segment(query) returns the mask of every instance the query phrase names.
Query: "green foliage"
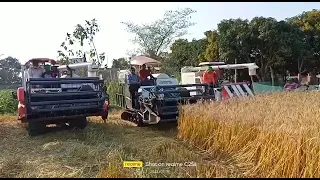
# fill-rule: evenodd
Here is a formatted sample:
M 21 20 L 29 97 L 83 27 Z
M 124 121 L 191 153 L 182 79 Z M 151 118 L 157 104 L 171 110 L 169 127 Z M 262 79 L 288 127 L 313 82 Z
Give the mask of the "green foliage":
M 112 68 L 126 69 L 130 67 L 130 62 L 128 61 L 124 58 L 119 58 L 117 59 L 113 59 L 112 64 Z
M 204 58 L 200 58 L 201 60 L 201 61 L 205 62 L 210 61 L 214 61 L 219 59 L 219 52 L 218 39 L 218 35 L 217 31 L 207 31 L 204 33 L 208 42 L 206 49 L 204 53 Z
M 187 29 L 195 24 L 195 23 L 190 22 L 191 14 L 196 12 L 188 7 L 184 9 L 180 9 L 173 11 L 166 11 L 163 18 L 149 24 L 145 24 L 139 25 L 132 22 L 121 22 L 126 26 L 126 30 L 130 33 L 134 33 L 135 37 L 132 41 L 139 46 L 138 54 L 139 53 L 150 56 L 151 58 L 158 59 L 162 52 L 166 51 L 169 46 L 175 39 L 183 36 L 187 33 Z
M 202 55 L 206 48 L 207 43 L 206 39 L 195 40 L 195 39 L 190 42 L 186 39 L 179 39 L 174 42 L 171 47 L 171 53 L 169 54 L 167 59 L 165 59 L 165 67 L 170 73 L 170 70 L 174 72 L 180 72 L 180 69 L 184 66 L 196 66 L 199 64 L 201 55 Z
M 300 64 L 304 65 L 307 69 L 313 69 L 314 72 L 319 72 L 320 70 L 320 62 L 319 64 L 320 58 L 320 10 L 314 10 L 310 11 L 304 12 L 303 13 L 293 17 L 287 19 L 288 22 L 299 27 L 304 33 L 304 49 L 303 47 L 304 53 L 304 59 L 302 59 L 308 62 L 303 64 L 303 60 Z
M 21 71 L 21 65 L 18 59 L 17 59 L 10 56 L 0 60 L 0 84 L 4 85 L 15 84 L 21 83 L 21 77 L 19 76 Z
M 11 92 L 13 91 L 9 90 L 1 90 L 0 93 L 0 114 L 7 114 L 16 113 L 18 105 L 18 102 L 14 99 L 13 98 Z
M 115 104 L 116 100 L 115 102 L 116 98 L 116 94 L 120 92 L 121 88 L 120 83 L 117 81 L 112 81 L 110 82 L 109 82 L 106 84 L 107 90 L 108 93 L 110 98 L 109 101 L 110 99 L 110 103 L 111 105 Z
M 100 67 L 102 63 L 105 59 L 105 52 L 98 54 L 94 41 L 95 35 L 100 31 L 100 27 L 98 24 L 96 19 L 89 20 L 91 21 L 85 20 L 85 25 L 77 24 L 74 30 L 71 34 L 69 33 L 68 32 L 64 42 L 61 43 L 60 47 L 64 49 L 58 51 L 60 64 L 69 64 L 74 63 L 70 61 L 72 57 L 76 56 L 77 57 L 83 57 L 85 53 L 89 53 L 90 59 Z M 87 50 L 85 52 L 83 49 L 86 45 L 87 46 L 91 47 Z

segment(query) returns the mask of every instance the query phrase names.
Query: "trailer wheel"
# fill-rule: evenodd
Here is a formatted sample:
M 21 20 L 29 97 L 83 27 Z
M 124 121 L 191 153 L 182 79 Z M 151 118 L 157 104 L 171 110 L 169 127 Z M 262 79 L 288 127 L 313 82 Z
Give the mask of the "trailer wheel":
M 42 134 L 44 134 L 46 129 L 46 124 L 43 122 L 36 122 L 36 121 L 34 122 L 30 121 L 32 122 L 28 122 L 28 132 L 29 136 L 34 136 Z
M 86 117 L 82 117 L 80 118 L 72 119 L 69 123 L 70 127 L 75 128 L 84 129 L 87 125 L 87 119 Z

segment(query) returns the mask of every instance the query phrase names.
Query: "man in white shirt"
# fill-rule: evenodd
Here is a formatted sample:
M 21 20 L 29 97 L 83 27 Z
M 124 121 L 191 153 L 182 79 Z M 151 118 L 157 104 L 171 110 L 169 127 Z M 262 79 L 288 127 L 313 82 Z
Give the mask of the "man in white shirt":
M 43 68 L 39 67 L 39 63 L 38 61 L 34 61 L 33 60 L 32 65 L 28 70 L 27 75 L 28 73 L 28 78 L 42 78 L 43 73 L 45 72 Z

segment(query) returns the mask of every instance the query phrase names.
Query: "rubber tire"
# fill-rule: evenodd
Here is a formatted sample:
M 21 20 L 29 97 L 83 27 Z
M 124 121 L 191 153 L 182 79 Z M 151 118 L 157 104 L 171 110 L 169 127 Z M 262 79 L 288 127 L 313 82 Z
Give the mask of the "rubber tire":
M 29 136 L 36 136 L 42 134 L 44 134 L 46 129 L 46 124 L 43 122 L 39 122 L 35 121 L 33 122 L 28 122 L 28 132 Z
M 69 123 L 70 127 L 75 128 L 83 129 L 86 128 L 88 122 L 86 117 L 82 117 L 80 118 L 72 119 Z

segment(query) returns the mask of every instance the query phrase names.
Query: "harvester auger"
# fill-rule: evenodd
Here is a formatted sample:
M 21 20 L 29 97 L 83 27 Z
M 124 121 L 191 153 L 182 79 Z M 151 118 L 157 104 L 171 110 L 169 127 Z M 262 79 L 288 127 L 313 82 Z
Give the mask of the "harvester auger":
M 88 77 L 75 77 L 71 74 L 65 75 L 66 77 L 61 76 L 46 78 L 45 77 L 37 78 L 29 77 L 27 66 L 35 61 L 42 64 L 49 63 L 53 65 L 57 64 L 54 60 L 45 58 L 40 58 L 36 59 L 32 59 L 22 66 L 22 75 L 23 73 L 22 87 L 18 88 L 16 96 L 19 103 L 18 108 L 18 119 L 23 123 L 28 123 L 28 131 L 30 136 L 42 134 L 48 124 L 65 125 L 82 129 L 87 126 L 87 117 L 92 116 L 101 116 L 103 120 L 108 118 L 108 95 L 103 80 L 96 76 L 97 67 L 91 63 L 80 63 L 61 66 L 55 68 L 56 71 L 51 73 L 62 73 L 58 71 L 82 68 L 86 68 L 88 72 Z

